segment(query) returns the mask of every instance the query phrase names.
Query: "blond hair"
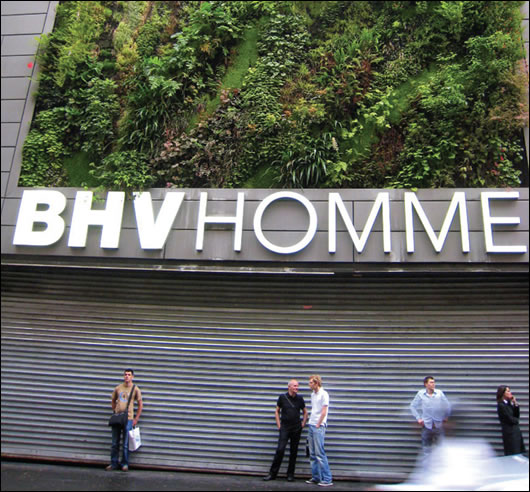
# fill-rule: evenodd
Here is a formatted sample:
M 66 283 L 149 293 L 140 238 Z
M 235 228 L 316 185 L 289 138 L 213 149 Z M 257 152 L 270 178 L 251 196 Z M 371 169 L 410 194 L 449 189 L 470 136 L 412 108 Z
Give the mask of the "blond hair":
M 319 387 L 322 387 L 322 378 L 318 375 L 313 375 L 309 377 L 310 381 L 316 382 Z

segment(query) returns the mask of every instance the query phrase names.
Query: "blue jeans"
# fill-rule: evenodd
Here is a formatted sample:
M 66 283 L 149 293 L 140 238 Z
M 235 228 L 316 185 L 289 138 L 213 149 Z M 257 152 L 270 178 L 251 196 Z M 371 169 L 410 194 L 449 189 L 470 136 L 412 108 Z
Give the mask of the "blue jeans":
M 318 428 L 313 425 L 309 425 L 308 437 L 312 475 L 312 479 L 319 482 L 332 483 L 332 477 L 327 457 L 324 448 L 326 425 L 324 424 Z
M 128 420 L 127 428 L 125 429 L 119 426 L 112 426 L 112 436 L 111 459 L 111 466 L 115 468 L 120 468 L 120 466 L 128 466 L 129 462 L 128 431 L 133 429 L 133 420 Z M 121 438 L 123 433 L 123 451 L 121 465 L 119 459 L 119 454 Z
M 433 429 L 428 429 L 427 427 L 423 427 L 421 432 L 422 446 L 423 460 L 425 461 L 429 459 L 432 449 L 433 445 L 437 445 L 443 440 L 444 436 L 444 430 L 442 426 L 437 428 L 433 426 Z

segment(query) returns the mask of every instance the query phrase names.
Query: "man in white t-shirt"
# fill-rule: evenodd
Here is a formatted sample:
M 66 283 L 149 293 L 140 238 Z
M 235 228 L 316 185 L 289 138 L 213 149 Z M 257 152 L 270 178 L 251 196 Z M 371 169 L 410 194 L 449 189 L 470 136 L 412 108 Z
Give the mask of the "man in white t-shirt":
M 315 483 L 323 487 L 333 485 L 332 481 L 332 477 L 324 447 L 329 405 L 329 396 L 322 386 L 322 378 L 318 375 L 312 375 L 309 380 L 309 385 L 312 390 L 311 399 L 311 415 L 309 421 L 309 428 L 308 437 L 312 475 L 312 478 L 306 483 Z

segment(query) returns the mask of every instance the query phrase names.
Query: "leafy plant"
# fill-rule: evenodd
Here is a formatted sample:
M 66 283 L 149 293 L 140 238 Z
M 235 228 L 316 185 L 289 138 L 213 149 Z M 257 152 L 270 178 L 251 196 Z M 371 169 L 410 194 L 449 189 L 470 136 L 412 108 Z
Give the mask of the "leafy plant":
M 146 156 L 136 151 L 119 151 L 111 154 L 104 158 L 99 165 L 91 163 L 91 167 L 90 174 L 98 180 L 101 186 L 109 190 L 124 190 L 130 192 L 147 188 L 153 184 L 154 179 L 151 175 Z
M 242 142 L 242 134 L 237 125 L 238 115 L 238 89 L 230 91 L 225 91 L 221 96 L 221 104 L 211 118 L 200 123 L 187 134 L 176 136 L 167 131 L 167 140 L 161 153 L 150 162 L 153 168 L 157 170 L 159 186 L 194 187 L 210 186 L 215 187 L 234 185 L 234 180 L 248 179 L 247 175 L 238 175 L 237 171 L 238 163 L 238 156 Z
M 95 78 L 90 81 L 87 88 L 72 91 L 66 110 L 68 114 L 75 114 L 73 124 L 79 128 L 79 136 L 81 143 L 81 150 L 93 155 L 101 156 L 112 141 L 115 135 L 114 122 L 119 114 L 119 105 L 116 93 L 116 84 L 112 80 Z
M 20 183 L 30 187 L 100 182 L 112 187 L 173 186 L 237 187 L 274 184 L 287 187 L 449 187 L 518 186 L 523 152 L 519 145 L 521 130 L 528 121 L 528 71 L 523 62 L 520 2 L 437 1 L 349 2 L 230 2 L 213 0 L 202 2 L 58 2 L 55 31 L 41 39 L 39 62 L 42 67 L 35 117 L 24 147 Z M 92 181 L 85 179 L 88 161 L 93 161 Z
M 338 150 L 338 145 L 334 136 L 330 133 L 325 133 L 318 139 L 312 138 L 306 134 L 293 134 L 294 138 L 281 155 L 281 159 L 278 163 L 281 171 L 281 185 L 292 188 L 307 188 L 314 187 L 319 183 L 325 181 L 328 174 L 328 168 L 337 156 Z
M 225 8 L 225 4 L 205 1 L 201 3 L 199 8 L 191 10 L 188 24 L 183 30 L 182 34 L 186 39 L 188 43 L 201 53 L 204 53 L 208 59 L 214 60 L 220 56 L 226 58 L 229 54 L 230 45 L 240 38 L 242 31 L 241 27 L 237 25 L 237 20 L 232 15 L 230 8 Z
M 85 64 L 89 65 L 97 56 L 97 43 L 103 32 L 105 20 L 108 13 L 100 1 L 89 2 L 75 1 L 60 5 L 57 15 L 67 17 L 61 21 L 65 28 L 59 32 L 55 39 L 57 50 L 56 58 L 51 55 L 55 66 L 54 77 L 55 84 L 60 87 L 64 86 L 66 82 L 75 79 L 79 65 Z M 45 54 L 42 60 L 48 61 Z
M 61 185 L 64 175 L 62 161 L 67 153 L 65 142 L 70 129 L 63 107 L 40 112 L 35 120 L 33 129 L 29 133 L 24 144 L 22 165 L 20 182 L 21 186 L 44 186 L 51 183 L 56 186 Z

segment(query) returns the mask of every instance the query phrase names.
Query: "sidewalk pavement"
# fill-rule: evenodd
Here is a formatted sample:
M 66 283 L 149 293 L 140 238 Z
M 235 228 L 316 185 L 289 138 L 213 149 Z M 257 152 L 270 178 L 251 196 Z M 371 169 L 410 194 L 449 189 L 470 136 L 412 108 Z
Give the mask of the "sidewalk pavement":
M 280 476 L 274 481 L 264 482 L 261 476 L 255 476 L 164 471 L 153 471 L 133 468 L 126 472 L 116 471 L 108 472 L 102 467 L 38 463 L 24 463 L 12 461 L 1 461 L 1 491 L 115 491 L 119 492 L 132 491 L 301 491 L 309 492 L 320 490 L 349 491 L 370 490 L 374 484 L 350 481 L 336 481 L 332 487 L 325 488 L 305 483 L 306 478 L 298 478 L 293 483 Z

